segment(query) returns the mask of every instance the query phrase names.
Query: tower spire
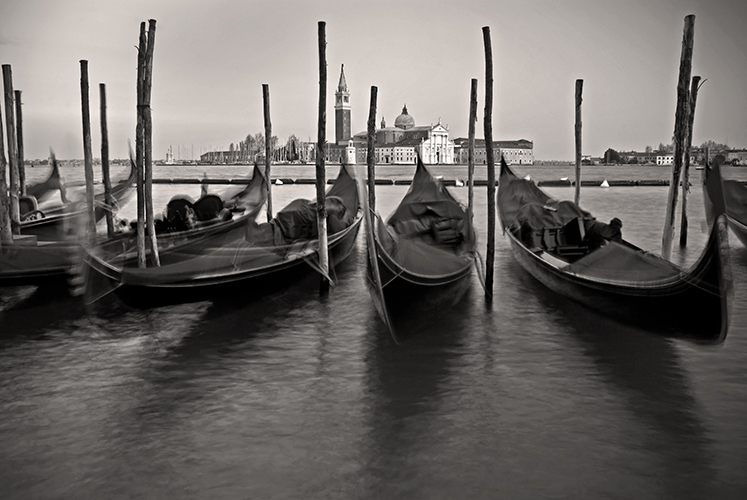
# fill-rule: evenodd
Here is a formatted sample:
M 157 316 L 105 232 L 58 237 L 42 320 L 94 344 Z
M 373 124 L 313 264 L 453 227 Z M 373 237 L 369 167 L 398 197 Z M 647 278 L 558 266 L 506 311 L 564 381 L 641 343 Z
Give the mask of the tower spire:
M 339 81 L 338 86 L 338 92 L 348 92 L 348 89 L 344 73 L 344 64 L 341 64 L 341 72 Z
M 351 130 L 351 114 L 350 95 L 344 73 L 344 64 L 342 64 L 339 82 L 337 90 L 335 94 L 335 140 L 338 145 L 346 143 L 352 137 Z

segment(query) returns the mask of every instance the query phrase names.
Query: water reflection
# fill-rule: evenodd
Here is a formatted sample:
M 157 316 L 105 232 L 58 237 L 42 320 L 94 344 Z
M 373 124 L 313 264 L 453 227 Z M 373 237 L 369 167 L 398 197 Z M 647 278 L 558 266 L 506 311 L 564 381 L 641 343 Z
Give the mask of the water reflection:
M 437 422 L 442 402 L 450 396 L 450 377 L 464 350 L 464 343 L 470 331 L 468 325 L 472 318 L 475 299 L 469 293 L 449 314 L 411 318 L 409 330 L 399 329 L 400 335 L 405 337 L 401 345 L 394 344 L 383 324 L 375 318 L 376 313 L 372 310 L 367 335 L 370 342 L 364 360 L 366 368 L 366 439 L 362 446 L 362 467 L 366 472 L 362 489 L 370 498 L 407 498 L 422 495 L 427 486 L 423 484 L 423 476 L 418 475 L 419 465 L 429 462 L 429 452 L 439 434 Z
M 651 334 L 647 331 L 615 322 L 588 310 L 539 286 L 533 292 L 543 307 L 556 311 L 561 323 L 558 328 L 571 334 L 581 347 L 583 354 L 591 359 L 602 378 L 610 387 L 610 392 L 624 403 L 625 408 L 638 421 L 638 432 L 629 432 L 627 446 L 637 449 L 646 457 L 657 457 L 650 472 L 658 478 L 655 484 L 661 490 L 655 495 L 661 498 L 708 498 L 718 474 L 713 466 L 712 443 L 698 414 L 700 410 L 689 381 L 687 372 L 681 363 L 674 340 Z
M 58 286 L 22 287 L 14 287 L 3 289 L 3 300 L 0 309 L 0 342 L 13 338 L 33 338 L 42 336 L 47 333 L 51 333 L 70 329 L 72 323 L 84 317 L 87 312 L 80 300 L 69 295 L 66 285 Z

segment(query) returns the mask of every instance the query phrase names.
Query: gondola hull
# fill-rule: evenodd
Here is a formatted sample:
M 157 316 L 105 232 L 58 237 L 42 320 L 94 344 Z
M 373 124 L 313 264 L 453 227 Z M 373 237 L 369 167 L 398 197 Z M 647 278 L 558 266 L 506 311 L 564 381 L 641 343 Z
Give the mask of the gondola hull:
M 395 341 L 399 341 L 398 328 L 423 315 L 446 314 L 461 300 L 470 287 L 475 254 L 476 239 L 469 211 L 450 194 L 441 181 L 430 174 L 418 156 L 417 168 L 410 188 L 386 224 L 366 207 L 366 227 L 368 258 L 367 265 L 367 285 L 376 309 Z
M 81 208 L 84 204 L 73 205 L 69 204 L 58 206 L 51 210 L 47 210 L 43 217 L 22 221 L 20 225 L 20 233 L 24 235 L 35 235 L 39 241 L 57 241 L 68 238 L 80 227 L 84 226 L 87 215 L 85 209 Z M 133 195 L 136 178 L 135 168 L 131 166 L 129 177 L 112 187 L 111 195 L 117 205 L 123 205 Z M 94 210 L 94 217 L 97 222 L 103 219 L 106 213 L 101 205 L 104 201 L 105 197 L 104 193 L 100 193 L 95 196 L 96 206 Z
M 581 250 L 572 258 L 551 246 L 554 240 L 545 238 L 555 230 L 545 222 L 551 218 L 554 224 L 561 224 L 559 231 L 578 223 L 593 229 L 599 223 L 587 212 L 568 202 L 557 202 L 544 193 L 532 182 L 516 177 L 502 159 L 497 206 L 504 233 L 509 239 L 512 252 L 517 262 L 536 279 L 553 291 L 609 317 L 651 330 L 707 342 L 717 343 L 723 341 L 728 331 L 732 285 L 726 217 L 721 210 L 712 227 L 708 242 L 695 264 L 688 269 L 682 269 L 617 237 L 597 246 L 585 235 L 583 241 L 561 248 Z M 535 234 L 543 235 L 540 241 L 536 239 Z M 585 218 L 583 224 L 577 214 Z
M 313 274 L 320 276 L 303 256 L 262 267 L 222 274 L 197 276 L 192 279 L 167 282 L 156 282 L 150 278 L 147 272 L 140 275 L 136 271 L 124 276 L 93 260 L 86 261 L 95 273 L 112 278 L 114 292 L 121 301 L 132 307 L 143 308 L 224 298 L 239 297 L 243 300 L 251 300 L 284 290 Z M 330 267 L 334 268 L 347 258 L 353 250 L 360 226 L 360 219 L 329 242 Z M 305 256 L 312 259 L 317 259 L 319 254 Z
M 448 310 L 459 302 L 470 287 L 473 264 L 471 260 L 466 260 L 461 268 L 457 271 L 449 274 L 429 275 L 411 272 L 396 261 L 384 248 L 380 243 L 385 229 L 377 223 L 377 236 L 375 240 L 376 262 L 384 301 L 391 321 L 397 322 L 402 320 L 406 316 L 414 316 L 430 312 Z M 369 261 L 367 269 L 369 287 L 375 286 L 375 277 Z M 370 289 L 371 294 L 375 294 L 376 290 Z
M 294 200 L 269 223 L 256 224 L 253 216 L 244 216 L 234 220 L 171 234 L 159 241 L 159 248 L 163 244 L 159 267 L 150 262 L 146 268 L 139 268 L 131 241 L 110 241 L 88 252 L 86 261 L 91 277 L 87 301 L 92 302 L 112 292 L 134 307 L 150 307 L 168 304 L 190 302 L 235 296 L 245 300 L 273 293 L 301 280 L 314 269 L 319 269 L 319 250 L 315 226 L 310 226 L 310 212 L 316 210 L 314 203 L 306 200 Z M 328 214 L 331 206 L 336 215 L 329 218 L 328 237 L 329 264 L 332 269 L 350 255 L 358 233 L 363 214 L 357 193 L 357 184 L 348 167 L 343 166 L 337 180 L 327 194 Z
M 729 252 L 725 222 L 720 219 L 699 262 L 694 268 L 672 280 L 655 283 L 632 283 L 625 285 L 591 280 L 563 271 L 527 249 L 510 231 L 506 231 L 513 255 L 517 262 L 536 279 L 551 290 L 604 315 L 623 322 L 659 332 L 679 335 L 716 343 L 723 341 L 728 331 L 728 317 L 731 281 L 722 271 L 724 267 L 728 267 Z
M 0 287 L 36 285 L 63 284 L 71 277 L 76 253 L 79 249 L 78 245 L 74 245 L 66 242 L 49 242 L 36 245 L 15 245 L 0 251 Z
M 724 206 L 722 210 L 726 213 L 729 226 L 743 245 L 747 247 L 747 186 L 735 180 L 723 180 L 721 176 L 720 165 L 707 165 L 703 172 L 702 186 L 703 190 L 703 197 L 707 221 L 711 224 L 715 217 L 715 213 L 719 211 L 718 202 L 713 199 L 718 197 L 719 191 L 723 193 L 723 200 Z

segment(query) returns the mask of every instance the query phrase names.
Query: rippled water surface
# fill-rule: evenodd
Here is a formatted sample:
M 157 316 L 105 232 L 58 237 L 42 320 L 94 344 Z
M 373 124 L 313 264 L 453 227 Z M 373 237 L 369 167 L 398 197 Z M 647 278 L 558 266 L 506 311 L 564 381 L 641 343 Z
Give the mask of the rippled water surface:
M 734 291 L 730 331 L 722 346 L 702 345 L 610 321 L 549 292 L 515 263 L 500 228 L 497 232 L 494 298 L 487 302 L 476 274 L 470 294 L 451 312 L 409 320 L 402 345 L 394 344 L 377 316 L 365 286 L 365 239 L 361 233 L 351 258 L 336 270 L 338 282 L 327 300 L 319 300 L 317 279 L 307 279 L 288 291 L 246 304 L 241 297 L 145 310 L 129 309 L 112 296 L 88 308 L 56 291 L 28 287 L 0 289 L 0 498 L 20 498 L 746 498 L 747 482 L 747 249 L 730 236 Z M 667 188 L 657 187 L 584 188 L 581 204 L 601 219 L 622 218 L 625 239 L 658 253 Z M 695 261 L 704 244 L 702 196 L 696 188 L 690 195 L 690 244 L 683 252 L 675 245 L 674 262 L 686 266 Z M 275 209 L 298 197 L 314 197 L 312 185 L 273 186 Z M 378 186 L 378 211 L 388 216 L 408 186 Z M 155 185 L 155 205 L 162 206 L 176 191 L 199 196 L 199 185 Z M 476 221 L 483 254 L 486 236 L 485 188 L 476 188 Z M 202 177 L 203 167 L 171 171 L 156 169 L 155 177 Z M 518 171 L 549 180 L 572 172 L 527 167 Z M 239 177 L 238 167 L 215 167 L 210 176 Z M 650 167 L 641 174 L 616 177 L 653 179 L 661 170 Z M 572 188 L 547 188 L 554 197 L 572 198 Z M 445 178 L 461 177 L 464 171 L 438 167 Z M 132 218 L 135 208 L 128 204 L 119 215 Z M 413 169 L 388 172 L 408 179 Z M 280 167 L 277 176 L 300 177 Z M 452 188 L 466 202 L 467 188 Z M 698 310 L 682 310 L 681 315 L 698 315 Z

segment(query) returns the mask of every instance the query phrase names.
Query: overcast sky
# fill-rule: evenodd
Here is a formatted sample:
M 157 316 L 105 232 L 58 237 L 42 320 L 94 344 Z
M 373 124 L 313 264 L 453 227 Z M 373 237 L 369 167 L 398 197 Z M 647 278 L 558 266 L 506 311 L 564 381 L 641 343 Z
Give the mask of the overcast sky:
M 482 27 L 490 26 L 494 65 L 493 137 L 497 140 L 532 139 L 537 160 L 574 158 L 574 80 L 583 79 L 583 153 L 600 157 L 606 148 L 637 150 L 670 142 L 673 133 L 677 82 L 685 15 L 696 15 L 693 73 L 707 80 L 699 92 L 693 141 L 696 145 L 708 139 L 747 149 L 747 1 L 741 0 L 273 0 L 4 0 L 0 1 L 0 63 L 12 65 L 14 88 L 22 91 L 26 158 L 46 158 L 50 147 L 62 158 L 83 158 L 80 91 L 80 59 L 89 60 L 93 154 L 100 156 L 98 83 L 106 83 L 111 157 L 127 157 L 127 143 L 134 138 L 136 115 L 136 50 L 140 21 L 157 20 L 153 78 L 154 158 L 164 158 L 169 145 L 183 157 L 237 143 L 247 135 L 263 131 L 262 83 L 269 83 L 273 134 L 283 139 L 292 134 L 315 141 L 319 90 L 317 22 L 326 21 L 328 76 L 327 138 L 334 140 L 334 95 L 342 63 L 351 95 L 353 133 L 365 131 L 371 86 L 378 86 L 377 127 L 383 116 L 391 126 L 405 103 L 418 126 L 440 121 L 449 127 L 452 138 L 467 136 L 470 80 L 478 78 L 478 136 L 482 137 L 485 88 L 485 62 Z

